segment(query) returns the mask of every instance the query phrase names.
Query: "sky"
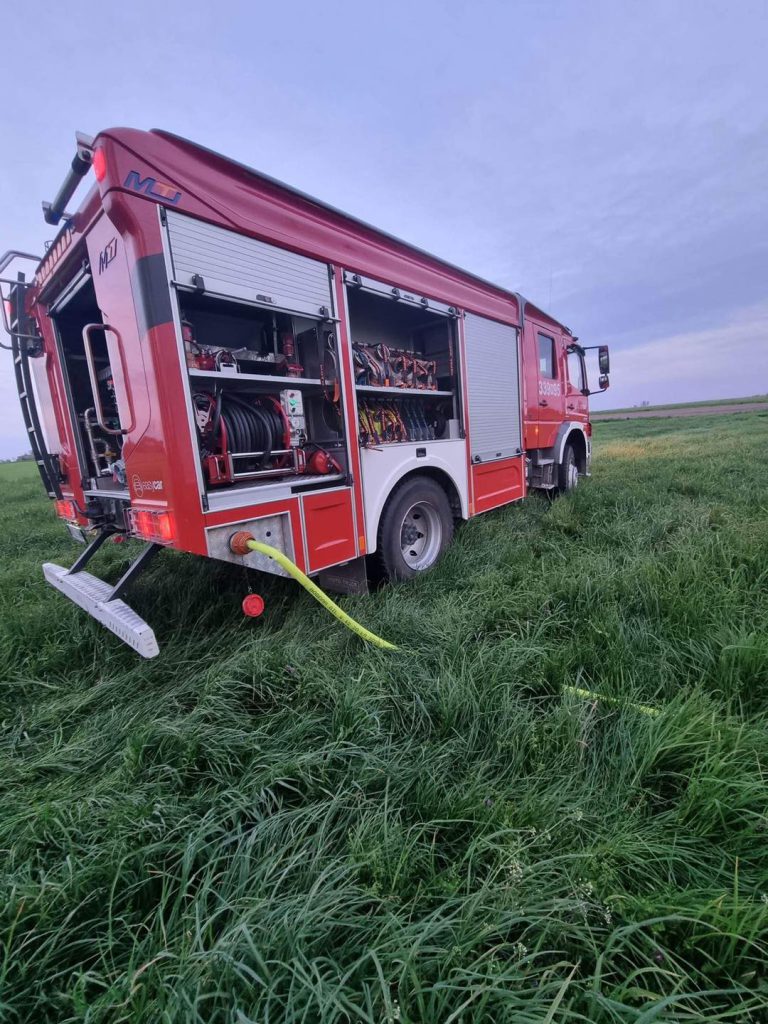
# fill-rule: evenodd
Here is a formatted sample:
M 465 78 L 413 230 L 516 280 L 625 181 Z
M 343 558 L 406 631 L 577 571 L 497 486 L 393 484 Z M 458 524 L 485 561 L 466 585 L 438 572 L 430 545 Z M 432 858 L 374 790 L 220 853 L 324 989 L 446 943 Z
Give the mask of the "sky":
M 120 125 L 168 129 L 244 162 L 534 301 L 570 327 L 583 343 L 611 345 L 611 389 L 590 401 L 595 408 L 748 395 L 768 391 L 768 0 L 496 0 L 365 3 L 207 3 L 133 0 L 127 5 L 45 1 L 3 12 L 3 63 L 6 97 L 0 115 L 0 248 L 40 252 L 53 231 L 42 220 L 40 201 L 54 197 L 74 153 L 74 134 Z M 13 456 L 26 448 L 8 354 L 0 351 L 0 457 Z

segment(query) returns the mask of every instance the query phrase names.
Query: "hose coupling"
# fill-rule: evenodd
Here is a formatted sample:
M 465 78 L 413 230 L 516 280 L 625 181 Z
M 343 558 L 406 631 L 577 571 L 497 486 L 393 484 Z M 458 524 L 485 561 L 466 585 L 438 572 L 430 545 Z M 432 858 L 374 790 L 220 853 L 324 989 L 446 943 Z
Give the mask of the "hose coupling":
M 241 556 L 246 556 L 251 553 L 248 543 L 254 540 L 253 534 L 247 531 L 237 531 L 230 537 L 229 546 L 233 554 Z

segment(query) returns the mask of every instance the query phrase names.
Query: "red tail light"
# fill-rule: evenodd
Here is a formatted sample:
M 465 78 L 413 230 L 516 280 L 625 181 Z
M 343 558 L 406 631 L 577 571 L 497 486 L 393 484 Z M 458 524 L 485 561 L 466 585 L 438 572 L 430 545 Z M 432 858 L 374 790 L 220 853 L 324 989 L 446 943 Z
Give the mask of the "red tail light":
M 69 499 L 59 499 L 54 502 L 55 513 L 61 518 L 68 520 L 76 520 L 77 516 L 77 509 L 74 501 Z
M 96 179 L 100 183 L 104 178 L 107 170 L 106 159 L 102 149 L 97 148 L 93 155 L 92 164 Z
M 129 516 L 131 533 L 140 538 L 152 542 L 166 545 L 172 543 L 175 533 L 175 526 L 174 519 L 170 512 L 164 511 L 156 511 L 137 509 L 130 509 Z

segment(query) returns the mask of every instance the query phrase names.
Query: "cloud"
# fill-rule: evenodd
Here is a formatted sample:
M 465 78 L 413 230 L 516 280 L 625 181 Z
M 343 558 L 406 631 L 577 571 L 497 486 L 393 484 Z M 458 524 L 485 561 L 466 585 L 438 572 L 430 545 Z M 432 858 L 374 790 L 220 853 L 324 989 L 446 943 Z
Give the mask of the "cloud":
M 719 325 L 703 329 L 649 340 L 611 354 L 611 388 L 601 399 L 592 401 L 603 408 L 639 404 L 645 399 L 657 403 L 744 396 L 768 391 L 768 304 L 746 308 Z
M 744 351 L 747 317 L 759 317 L 768 262 L 768 63 L 764 55 L 768 13 L 766 0 L 741 0 L 737 3 L 654 0 L 556 0 L 489 0 L 478 6 L 445 0 L 391 1 L 384 19 L 373 5 L 333 20 L 335 59 L 318 62 L 318 40 L 326 38 L 331 4 L 260 5 L 236 0 L 223 20 L 215 7 L 168 0 L 163 10 L 173 35 L 146 32 L 142 0 L 127 9 L 106 5 L 95 20 L 87 0 L 49 6 L 46 34 L 36 36 L 36 55 L 49 74 L 29 78 L 27 49 L 36 11 L 17 4 L 3 25 L 7 77 L 25 81 L 25 105 L 7 104 L 0 113 L 0 133 L 10 158 L 0 163 L 0 209 L 3 243 L 36 252 L 50 235 L 39 214 L 40 200 L 51 197 L 72 157 L 72 128 L 93 131 L 120 122 L 143 128 L 156 123 L 241 160 L 544 305 L 589 344 L 611 343 L 616 373 L 606 402 L 723 396 L 766 388 L 755 376 L 764 357 Z M 0 386 L 0 454 L 14 454 L 26 444 L 7 365 Z M 153 74 L 133 76 L 129 90 L 114 69 L 114 53 L 101 43 L 107 33 Z M 178 86 L 192 67 L 206 67 L 206 86 L 192 104 L 181 101 Z M 691 352 L 690 366 L 674 369 L 679 351 Z M 71 61 L 72 48 L 89 51 L 89 62 Z M 747 362 L 737 366 L 727 353 L 738 350 Z M 50 89 L 50 81 L 62 79 L 67 89 Z M 261 41 L 254 59 L 254 30 Z

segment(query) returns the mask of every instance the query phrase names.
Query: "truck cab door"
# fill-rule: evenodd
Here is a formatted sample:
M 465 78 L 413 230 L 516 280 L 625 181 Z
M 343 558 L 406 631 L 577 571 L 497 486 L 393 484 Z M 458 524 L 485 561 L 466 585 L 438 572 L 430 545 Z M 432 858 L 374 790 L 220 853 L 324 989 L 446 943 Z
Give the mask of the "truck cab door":
M 552 447 L 555 443 L 558 430 L 565 418 L 565 390 L 566 386 L 564 348 L 559 332 L 535 325 L 535 349 L 537 361 L 538 439 L 537 447 L 542 448 Z

